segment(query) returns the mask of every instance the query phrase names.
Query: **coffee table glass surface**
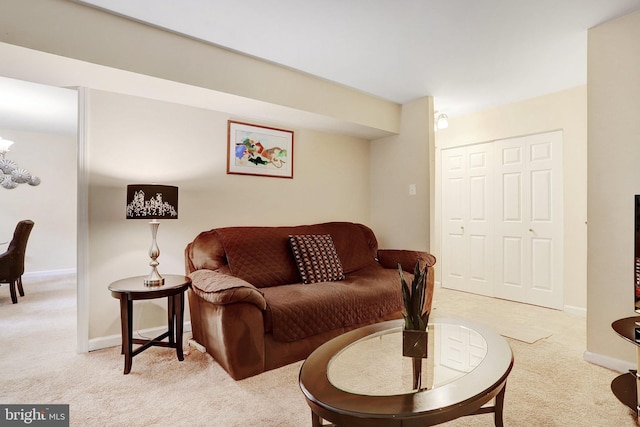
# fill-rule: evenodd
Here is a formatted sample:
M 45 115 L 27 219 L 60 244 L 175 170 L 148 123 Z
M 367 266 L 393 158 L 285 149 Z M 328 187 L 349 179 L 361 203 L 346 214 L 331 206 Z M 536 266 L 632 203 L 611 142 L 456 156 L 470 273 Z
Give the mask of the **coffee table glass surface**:
M 421 390 L 428 390 L 442 386 L 466 375 L 478 366 L 487 355 L 487 342 L 480 333 L 465 326 L 453 324 L 431 323 L 428 328 L 429 346 L 429 357 L 421 359 L 422 383 L 414 388 L 413 359 L 402 355 L 402 326 L 378 332 L 360 339 L 338 352 L 331 360 L 328 367 L 328 379 L 336 387 L 346 392 L 372 396 L 381 396 L 414 393 Z

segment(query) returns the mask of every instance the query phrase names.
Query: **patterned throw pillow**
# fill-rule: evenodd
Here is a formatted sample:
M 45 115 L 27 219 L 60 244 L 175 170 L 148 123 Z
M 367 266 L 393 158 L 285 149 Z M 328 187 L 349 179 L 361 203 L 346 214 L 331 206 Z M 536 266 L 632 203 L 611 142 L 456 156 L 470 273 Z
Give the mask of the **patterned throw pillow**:
M 303 283 L 308 284 L 329 281 L 336 281 L 344 279 L 343 269 L 332 239 L 330 235 L 289 235 L 289 239 L 294 257 L 300 273 Z

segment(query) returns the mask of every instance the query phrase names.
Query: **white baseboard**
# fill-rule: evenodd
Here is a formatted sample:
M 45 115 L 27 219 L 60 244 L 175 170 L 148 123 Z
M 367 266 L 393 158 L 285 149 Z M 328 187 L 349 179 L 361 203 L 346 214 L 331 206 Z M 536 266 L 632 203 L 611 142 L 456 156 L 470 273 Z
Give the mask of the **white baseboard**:
M 587 351 L 583 353 L 584 360 L 590 363 L 600 366 L 622 373 L 627 372 L 630 370 L 637 369 L 637 367 L 635 363 L 622 360 Z
M 77 275 L 76 268 L 69 268 L 67 269 L 62 269 L 43 271 L 29 272 L 25 272 L 22 277 L 25 279 L 33 279 L 35 280 L 56 277 Z
M 89 346 L 88 351 L 93 351 L 118 346 L 122 343 L 120 333 L 115 335 L 95 338 L 89 340 Z M 158 327 L 150 328 L 138 331 L 134 331 L 134 337 L 138 337 L 139 334 L 145 337 L 155 337 L 167 331 L 166 325 Z M 190 321 L 184 322 L 184 333 L 191 332 L 191 325 Z
M 585 308 L 566 305 L 564 307 L 564 312 L 581 316 L 586 318 L 587 314 L 587 312 L 586 308 Z

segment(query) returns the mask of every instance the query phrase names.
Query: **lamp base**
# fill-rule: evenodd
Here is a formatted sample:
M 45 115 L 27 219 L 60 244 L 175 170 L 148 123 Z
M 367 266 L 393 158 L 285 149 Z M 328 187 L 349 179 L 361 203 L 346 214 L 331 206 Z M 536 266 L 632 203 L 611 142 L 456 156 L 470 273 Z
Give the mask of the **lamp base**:
M 160 278 L 162 279 L 152 280 L 144 279 L 144 285 L 147 286 L 151 287 L 158 286 L 163 286 L 164 284 L 164 278 Z
M 164 285 L 164 279 L 157 270 L 158 263 L 157 259 L 160 253 L 159 249 L 157 245 L 156 240 L 157 230 L 159 226 L 159 222 L 154 219 L 149 223 L 150 225 L 152 236 L 152 244 L 149 253 L 151 260 L 149 264 L 152 268 L 152 269 L 148 277 L 144 281 L 145 286 L 160 286 Z
M 144 285 L 147 286 L 160 286 L 164 285 L 164 277 L 159 278 L 161 279 L 144 279 Z
M 155 267 L 150 274 L 144 281 L 144 285 L 147 286 L 160 286 L 164 285 L 164 278 L 160 276 Z

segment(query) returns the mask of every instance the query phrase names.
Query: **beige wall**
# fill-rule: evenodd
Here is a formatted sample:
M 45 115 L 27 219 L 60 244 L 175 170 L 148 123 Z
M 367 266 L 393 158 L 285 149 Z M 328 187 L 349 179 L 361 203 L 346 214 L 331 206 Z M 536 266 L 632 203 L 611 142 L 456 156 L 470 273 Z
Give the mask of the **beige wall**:
M 158 233 L 160 273 L 184 273 L 184 247 L 201 231 L 228 225 L 287 225 L 336 220 L 370 223 L 369 141 L 302 129 L 294 129 L 294 179 L 226 175 L 226 148 L 227 126 L 228 114 L 147 99 L 92 90 L 89 95 L 88 141 L 90 180 L 89 300 L 90 326 L 89 334 L 92 339 L 118 334 L 120 326 L 118 302 L 110 296 L 106 285 L 119 278 L 148 274 L 148 252 L 151 241 L 149 227 L 146 221 L 124 220 L 126 184 L 154 182 L 179 186 L 179 219 L 162 221 Z M 166 321 L 161 302 L 139 303 L 139 314 L 134 320 L 134 329 L 161 325 Z
M 20 167 L 41 178 L 39 187 L 21 183 L 16 189 L 8 190 L 0 187 L 0 242 L 9 241 L 12 237 L 17 222 L 24 219 L 32 219 L 35 224 L 29 239 L 25 262 L 25 284 L 30 275 L 72 273 L 76 267 L 76 169 L 76 140 L 75 136 L 49 134 L 0 128 L 0 137 L 15 141 L 5 158 L 15 161 Z M 0 245 L 0 253 L 7 249 L 7 245 Z
M 585 85 L 575 88 L 500 107 L 458 118 L 449 118 L 449 128 L 436 132 L 436 177 L 435 196 L 439 207 L 440 193 L 440 150 L 447 148 L 557 130 L 563 130 L 564 214 L 564 302 L 565 310 L 584 314 L 587 304 L 586 273 L 586 242 L 587 238 L 586 219 L 587 194 L 585 185 L 587 178 L 587 156 L 586 152 L 587 134 L 587 90 Z M 435 217 L 436 227 L 432 242 L 433 250 L 438 257 L 440 251 L 440 211 L 436 209 Z
M 424 97 L 402 106 L 400 134 L 376 140 L 371 142 L 371 193 L 372 197 L 371 210 L 372 224 L 377 233 L 380 248 L 388 248 L 423 250 L 429 250 L 430 232 L 430 191 L 433 156 L 429 152 L 434 137 L 433 130 L 433 97 Z M 416 187 L 416 195 L 409 195 L 409 187 L 413 183 Z
M 640 193 L 640 43 L 640 14 L 636 13 L 591 29 L 588 38 L 588 116 L 589 123 L 588 160 L 589 175 L 588 184 L 588 217 L 589 225 L 588 256 L 588 299 L 587 342 L 588 356 L 601 364 L 614 365 L 616 360 L 628 361 L 630 367 L 635 360 L 635 347 L 624 341 L 613 332 L 610 325 L 615 320 L 633 315 L 634 195 Z

